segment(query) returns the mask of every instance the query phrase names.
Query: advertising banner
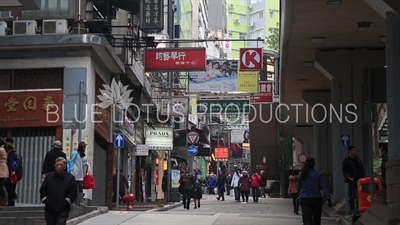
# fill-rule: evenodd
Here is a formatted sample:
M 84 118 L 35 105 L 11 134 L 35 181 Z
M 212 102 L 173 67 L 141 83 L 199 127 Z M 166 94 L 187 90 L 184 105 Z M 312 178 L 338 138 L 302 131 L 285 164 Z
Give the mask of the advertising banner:
M 176 170 L 175 169 L 171 170 L 171 184 L 172 188 L 179 188 L 180 184 L 179 182 L 180 176 L 180 170 Z
M 238 60 L 216 59 L 210 60 L 210 58 L 207 62 L 206 71 L 197 71 L 189 73 L 189 92 L 196 93 L 204 93 L 211 92 L 215 93 L 226 92 L 231 93 L 235 92 L 250 93 L 258 93 L 258 81 L 259 73 L 258 71 L 248 72 L 238 72 Z
M 206 48 L 146 48 L 144 54 L 144 65 L 145 71 L 150 72 L 156 72 L 179 71 L 202 71 L 206 69 Z
M 173 128 L 165 127 L 148 127 L 146 128 L 145 141 L 145 145 L 147 145 L 149 150 L 160 150 L 169 151 L 173 150 L 173 136 L 174 138 Z
M 197 108 L 197 96 L 195 95 L 190 97 L 190 107 L 189 111 L 190 113 L 188 117 L 188 120 L 193 123 L 196 124 L 198 123 Z
M 260 81 L 259 84 L 259 93 L 251 96 L 250 99 L 251 103 L 272 103 L 273 101 L 273 82 L 271 81 Z
M 229 159 L 229 153 L 228 148 L 215 148 L 214 155 L 216 161 L 228 161 Z
M 213 114 L 219 113 L 223 115 L 226 114 L 249 114 L 250 112 L 250 102 L 249 100 L 237 99 L 233 99 L 231 100 L 197 100 L 197 113 L 206 114 L 211 113 L 215 113 Z

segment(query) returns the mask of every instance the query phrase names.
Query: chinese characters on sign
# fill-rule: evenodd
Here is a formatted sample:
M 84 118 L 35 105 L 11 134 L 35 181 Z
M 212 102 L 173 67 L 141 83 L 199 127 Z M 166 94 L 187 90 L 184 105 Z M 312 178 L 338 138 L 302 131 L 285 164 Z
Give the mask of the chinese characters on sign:
M 180 71 L 198 71 L 206 69 L 206 49 L 204 48 L 166 48 L 157 48 L 153 49 L 145 49 L 144 59 L 144 63 L 145 71 L 151 72 Z
M 249 114 L 250 112 L 250 101 L 248 100 L 235 99 L 233 100 L 197 100 L 197 113 L 218 113 L 237 114 Z
M 39 127 L 48 126 L 57 126 L 61 124 L 62 120 L 59 115 L 58 118 L 54 112 L 61 112 L 62 108 L 62 102 L 63 96 L 62 91 L 43 91 L 39 92 L 8 92 L 0 94 L 0 106 L 4 108 L 0 112 L 0 126 L 5 127 L 30 127 L 35 126 Z
M 228 161 L 229 159 L 229 153 L 228 148 L 215 148 L 214 155 L 216 161 Z
M 140 10 L 141 17 L 141 21 L 140 30 L 147 33 L 151 34 L 152 33 L 157 33 L 163 30 L 164 28 L 164 7 L 163 5 L 164 1 L 162 0 L 141 0 L 141 12 Z
M 273 102 L 273 82 L 269 81 L 260 81 L 259 84 L 259 93 L 255 95 L 251 96 L 250 101 L 253 103 L 269 103 Z

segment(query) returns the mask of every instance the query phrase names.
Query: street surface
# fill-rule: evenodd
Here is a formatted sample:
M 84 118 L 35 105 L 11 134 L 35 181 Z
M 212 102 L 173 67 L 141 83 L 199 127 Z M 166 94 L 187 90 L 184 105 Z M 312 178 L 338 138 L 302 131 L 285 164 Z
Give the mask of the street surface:
M 269 198 L 265 199 L 261 198 L 258 203 L 252 203 L 250 199 L 248 204 L 236 203 L 231 196 L 226 197 L 224 202 L 219 202 L 215 199 L 215 195 L 205 195 L 206 199 L 201 201 L 201 208 L 197 209 L 193 209 L 193 204 L 190 210 L 183 209 L 183 206 L 163 212 L 139 212 L 113 211 L 90 219 L 79 224 L 80 225 L 189 225 L 244 225 L 248 224 L 255 225 L 302 225 L 301 215 L 294 215 L 292 205 L 290 199 L 279 199 Z M 322 221 L 322 225 L 337 225 L 336 219 L 323 217 Z

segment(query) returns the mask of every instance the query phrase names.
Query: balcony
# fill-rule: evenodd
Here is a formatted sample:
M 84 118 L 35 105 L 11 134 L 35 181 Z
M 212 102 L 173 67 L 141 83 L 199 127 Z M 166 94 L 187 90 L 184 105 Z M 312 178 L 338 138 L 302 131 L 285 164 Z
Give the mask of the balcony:
M 94 0 L 94 4 L 96 4 L 98 2 L 106 2 L 111 4 L 115 7 L 123 10 L 128 11 L 132 13 L 137 14 L 140 12 L 140 0 Z

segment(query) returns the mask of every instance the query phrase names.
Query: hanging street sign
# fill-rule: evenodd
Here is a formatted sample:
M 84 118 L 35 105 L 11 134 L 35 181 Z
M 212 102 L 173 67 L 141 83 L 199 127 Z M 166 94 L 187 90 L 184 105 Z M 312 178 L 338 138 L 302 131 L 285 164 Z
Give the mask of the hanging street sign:
M 250 102 L 249 100 L 239 99 L 225 99 L 223 100 L 197 100 L 197 113 L 200 114 L 206 114 L 211 113 L 216 114 L 218 113 L 223 115 L 226 114 L 249 114 L 250 112 Z
M 194 145 L 198 143 L 200 138 L 198 133 L 194 131 L 192 131 L 188 133 L 187 136 L 187 142 L 192 145 Z

